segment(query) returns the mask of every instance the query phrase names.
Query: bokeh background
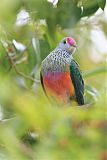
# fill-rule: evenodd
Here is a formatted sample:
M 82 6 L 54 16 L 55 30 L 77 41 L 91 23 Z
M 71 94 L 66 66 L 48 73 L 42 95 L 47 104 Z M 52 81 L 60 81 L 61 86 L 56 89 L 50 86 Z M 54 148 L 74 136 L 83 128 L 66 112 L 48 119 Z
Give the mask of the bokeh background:
M 0 3 L 0 160 L 70 160 L 107 160 L 107 145 L 106 141 L 107 127 L 107 66 L 107 13 L 106 0 L 45 0 L 1 0 Z M 65 105 L 61 107 L 56 103 L 54 104 L 49 102 L 42 90 L 39 77 L 41 61 L 53 50 L 61 39 L 66 36 L 72 36 L 77 41 L 78 49 L 74 56 L 75 60 L 79 63 L 85 82 L 85 102 L 87 105 L 80 107 L 74 103 Z

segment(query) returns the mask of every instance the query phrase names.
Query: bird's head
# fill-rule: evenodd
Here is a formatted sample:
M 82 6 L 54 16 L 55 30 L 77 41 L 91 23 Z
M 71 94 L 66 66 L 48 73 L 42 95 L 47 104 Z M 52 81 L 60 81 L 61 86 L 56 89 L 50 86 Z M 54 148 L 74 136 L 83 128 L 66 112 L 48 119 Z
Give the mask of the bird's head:
M 61 50 L 65 50 L 71 54 L 73 54 L 76 50 L 77 47 L 76 42 L 72 37 L 66 37 L 62 40 L 61 41 L 58 46 L 58 48 L 63 49 Z

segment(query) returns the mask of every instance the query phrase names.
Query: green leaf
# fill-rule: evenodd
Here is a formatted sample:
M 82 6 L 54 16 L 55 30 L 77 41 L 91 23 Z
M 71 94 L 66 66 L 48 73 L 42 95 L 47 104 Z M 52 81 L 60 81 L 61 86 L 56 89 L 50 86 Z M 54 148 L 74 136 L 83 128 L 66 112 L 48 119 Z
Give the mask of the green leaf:
M 106 0 L 97 0 L 99 6 L 103 11 L 104 9 L 106 4 Z
M 83 10 L 82 17 L 87 16 L 89 16 L 95 13 L 99 8 L 99 6 L 97 5 L 95 6 L 93 6 L 89 8 L 84 8 Z
M 77 7 L 77 4 L 72 0 L 68 0 L 64 1 L 64 0 L 58 2 L 58 4 L 56 8 L 51 5 L 53 4 L 46 2 L 48 1 L 38 0 L 40 1 L 36 0 L 38 1 L 34 1 L 35 5 L 34 6 L 33 3 L 33 0 L 32 3 L 30 1 L 29 4 L 32 5 L 31 8 L 34 7 L 36 11 L 36 14 L 37 18 L 44 19 L 46 19 L 46 21 L 48 25 L 48 30 L 51 35 L 53 34 L 53 36 L 56 30 L 56 27 L 57 25 L 61 27 L 62 28 L 66 28 L 74 26 L 80 19 L 81 17 L 81 8 Z
M 85 85 L 85 103 L 94 103 L 92 102 L 98 101 L 99 93 L 93 86 L 89 85 Z
M 71 27 L 75 25 L 79 20 L 81 17 L 81 8 L 77 7 L 77 5 L 72 1 L 67 0 L 65 1 L 59 1 L 57 11 L 56 20 L 56 24 L 58 24 L 63 28 Z
M 88 71 L 83 73 L 83 77 L 87 78 L 93 76 L 97 74 L 106 73 L 107 73 L 107 67 L 105 66 L 101 66 L 101 67 Z
M 93 14 L 99 9 L 99 4 L 98 6 L 97 0 L 92 1 L 86 0 L 82 0 L 82 4 L 83 10 L 82 17 L 87 16 L 89 16 Z

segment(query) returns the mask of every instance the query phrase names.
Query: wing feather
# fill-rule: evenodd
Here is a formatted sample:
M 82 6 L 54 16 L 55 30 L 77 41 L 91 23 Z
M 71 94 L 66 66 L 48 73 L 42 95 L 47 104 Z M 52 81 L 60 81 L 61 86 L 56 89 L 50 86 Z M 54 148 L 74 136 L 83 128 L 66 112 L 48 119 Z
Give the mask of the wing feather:
M 81 72 L 79 68 L 79 65 L 75 62 L 74 58 L 71 62 L 70 69 L 70 74 L 74 87 L 75 91 L 76 99 L 79 105 L 84 105 L 84 95 L 83 97 L 84 93 L 84 83 Z

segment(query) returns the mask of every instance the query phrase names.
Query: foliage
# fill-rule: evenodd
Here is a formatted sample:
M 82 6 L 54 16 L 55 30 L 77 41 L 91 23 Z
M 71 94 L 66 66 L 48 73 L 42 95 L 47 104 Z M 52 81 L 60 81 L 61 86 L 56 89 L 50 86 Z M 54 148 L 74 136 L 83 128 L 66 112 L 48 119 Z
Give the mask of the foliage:
M 107 22 L 105 19 L 103 11 L 105 7 L 106 0 L 92 0 L 94 1 L 86 0 L 59 0 L 56 6 L 45 0 L 1 0 L 0 11 L 0 160 L 27 160 L 34 159 L 41 160 L 45 159 L 48 160 L 61 159 L 84 160 L 104 160 L 107 158 L 107 154 L 106 137 L 105 139 L 107 129 L 106 122 L 106 103 L 107 95 L 105 90 L 107 86 L 106 81 L 106 75 L 107 67 L 105 61 L 106 57 L 105 53 L 101 55 L 101 59 L 97 61 L 93 58 L 91 53 L 95 47 L 91 36 L 92 30 L 96 28 L 102 31 L 105 36 L 107 36 Z M 73 56 L 79 64 L 82 71 L 85 82 L 85 103 L 87 104 L 82 107 L 77 106 L 74 102 L 60 107 L 59 104 L 53 103 L 51 104 L 45 96 L 42 89 L 39 79 L 40 66 L 41 62 L 57 44 L 63 37 L 72 35 L 76 39 L 78 46 L 77 53 Z M 99 8 L 102 9 L 102 14 L 99 15 L 95 14 Z M 99 51 L 97 54 L 100 55 Z

